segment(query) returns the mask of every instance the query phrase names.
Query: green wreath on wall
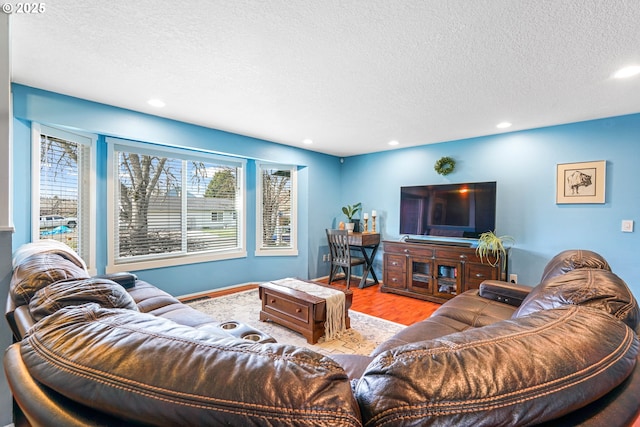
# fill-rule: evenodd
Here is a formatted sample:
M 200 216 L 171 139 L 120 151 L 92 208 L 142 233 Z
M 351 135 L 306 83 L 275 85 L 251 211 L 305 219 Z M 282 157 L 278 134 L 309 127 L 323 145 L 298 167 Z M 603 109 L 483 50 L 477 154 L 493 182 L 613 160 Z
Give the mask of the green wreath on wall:
M 437 173 L 441 175 L 447 175 L 454 171 L 456 162 L 453 158 L 446 156 L 441 158 L 435 163 L 434 168 Z

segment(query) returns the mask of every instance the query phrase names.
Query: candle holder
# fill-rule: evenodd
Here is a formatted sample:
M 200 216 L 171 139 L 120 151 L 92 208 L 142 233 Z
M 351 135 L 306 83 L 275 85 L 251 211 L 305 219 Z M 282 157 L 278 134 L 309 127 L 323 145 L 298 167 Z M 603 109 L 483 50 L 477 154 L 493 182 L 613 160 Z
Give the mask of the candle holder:
M 376 215 L 372 215 L 372 232 L 375 233 L 376 231 Z
M 363 233 L 368 233 L 368 217 L 365 217 L 364 220 L 364 226 Z

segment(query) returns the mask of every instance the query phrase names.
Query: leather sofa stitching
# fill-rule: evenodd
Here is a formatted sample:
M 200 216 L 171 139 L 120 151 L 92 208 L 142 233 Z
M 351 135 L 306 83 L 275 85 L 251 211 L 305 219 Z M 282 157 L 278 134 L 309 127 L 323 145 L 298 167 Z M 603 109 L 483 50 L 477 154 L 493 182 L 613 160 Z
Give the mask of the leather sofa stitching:
M 404 352 L 400 355 L 388 355 L 382 356 L 385 362 L 396 360 L 404 357 L 409 358 L 415 358 L 416 354 L 424 353 L 424 355 L 438 354 L 447 351 L 451 348 L 461 349 L 470 348 L 481 346 L 488 344 L 503 342 L 512 340 L 512 339 L 534 335 L 538 335 L 542 331 L 555 327 L 556 325 L 568 322 L 577 312 L 579 306 L 571 306 L 567 310 L 566 314 L 544 325 L 524 331 L 519 331 L 506 335 L 482 340 L 478 340 L 462 344 L 455 344 L 444 349 L 440 347 L 436 347 L 428 349 L 417 349 Z M 436 339 L 443 344 L 446 342 L 446 337 Z
M 258 353 L 242 348 L 230 347 L 213 343 L 209 343 L 168 335 L 156 333 L 150 331 L 146 329 L 142 329 L 131 327 L 127 324 L 115 321 L 111 318 L 97 318 L 94 322 L 108 326 L 121 328 L 133 332 L 141 332 L 152 337 L 165 339 L 177 342 L 193 344 L 198 347 L 205 347 L 214 348 L 222 350 L 255 355 L 258 355 Z M 273 353 L 268 353 L 264 352 L 259 354 L 268 357 L 273 360 L 288 360 L 296 363 L 300 363 L 315 367 L 336 368 L 333 370 L 341 370 L 337 364 L 327 357 L 321 358 L 318 364 L 310 363 L 308 358 L 299 358 L 294 355 L 288 355 L 281 357 Z M 193 328 L 195 331 L 200 329 Z
M 139 382 L 133 382 L 111 374 L 86 367 L 65 359 L 54 353 L 50 352 L 46 346 L 35 336 L 30 336 L 28 340 L 35 352 L 57 368 L 70 374 L 84 378 L 90 381 L 95 381 L 111 387 L 149 397 L 153 399 L 195 408 L 206 409 L 244 415 L 247 415 L 247 410 L 261 411 L 254 414 L 259 417 L 265 417 L 264 411 L 273 412 L 280 416 L 283 408 L 261 404 L 254 404 L 205 396 L 201 396 L 143 384 Z M 317 418 L 320 414 L 324 418 L 339 420 L 349 419 L 357 425 L 361 422 L 346 412 L 300 409 L 287 407 L 283 409 L 295 416 L 304 415 Z M 208 402 L 210 404 L 190 402 L 185 399 L 197 399 Z M 91 371 L 96 375 L 90 375 L 86 373 Z M 283 417 L 288 420 L 294 417 Z M 170 398 L 169 394 L 173 394 L 174 398 Z M 228 406 L 239 408 L 234 410 Z
M 356 425 L 361 424 L 359 420 L 347 413 L 342 413 L 338 411 L 331 411 L 300 409 L 286 407 L 287 412 L 292 415 L 286 417 L 282 417 L 282 408 L 277 406 L 270 406 L 262 404 L 255 404 L 184 393 L 148 385 L 141 387 L 139 382 L 129 383 L 115 382 L 122 379 L 104 372 L 93 370 L 83 366 L 78 367 L 75 363 L 62 359 L 55 354 L 48 352 L 46 347 L 36 337 L 32 337 L 28 340 L 32 347 L 41 357 L 61 370 L 73 375 L 93 381 L 121 390 L 130 392 L 156 400 L 189 407 L 249 416 L 248 410 L 255 411 L 254 415 L 258 417 L 266 417 L 265 412 L 273 414 L 268 417 L 286 420 L 296 420 L 301 416 L 312 417 L 317 420 L 319 416 L 329 420 L 349 420 Z M 195 403 L 186 399 L 198 399 L 209 403 Z M 105 376 L 88 375 L 86 371 L 97 372 Z M 175 398 L 168 397 L 167 392 L 174 394 Z M 110 376 L 114 381 L 106 381 Z
M 474 317 L 472 325 L 475 327 L 477 327 L 479 317 L 480 318 L 485 313 L 489 306 L 496 305 L 492 303 L 494 302 L 489 300 L 488 301 L 484 301 L 484 303 L 483 308 L 477 311 L 476 315 Z
M 625 292 L 627 297 L 628 302 L 620 307 L 613 316 L 618 319 L 622 320 L 626 317 L 629 312 L 633 310 L 637 303 L 634 296 L 628 288 L 624 287 L 624 288 L 618 290 L 618 292 Z M 597 279 L 595 275 L 594 271 L 588 270 L 587 273 L 587 285 L 595 291 L 596 293 L 598 288 L 597 283 Z
M 465 400 L 455 402 L 425 403 L 417 405 L 404 405 L 399 408 L 391 408 L 380 413 L 375 417 L 368 421 L 366 425 L 370 425 L 372 421 L 376 425 L 384 425 L 394 421 L 386 420 L 379 424 L 379 420 L 391 415 L 395 412 L 405 413 L 408 409 L 419 412 L 414 415 L 408 416 L 394 417 L 394 420 L 407 418 L 411 419 L 423 416 L 434 416 L 445 413 L 451 415 L 495 409 L 525 402 L 539 398 L 576 385 L 595 377 L 626 357 L 627 350 L 633 345 L 635 334 L 630 328 L 626 328 L 624 338 L 615 350 L 609 356 L 590 366 L 581 370 L 551 381 L 490 398 Z M 523 394 L 527 395 L 501 404 L 493 402 L 497 400 L 502 400 L 506 397 L 517 396 Z M 579 309 L 576 307 L 571 310 L 573 315 Z M 553 386 L 564 382 L 569 382 L 565 385 Z M 401 358 L 404 354 L 396 357 L 396 361 Z M 484 408 L 477 406 L 484 404 Z M 489 343 L 492 340 L 484 340 Z M 419 349 L 411 352 L 419 352 Z
M 440 317 L 439 316 L 437 317 L 432 317 L 427 320 L 431 323 L 435 323 L 455 330 L 459 332 L 466 330 L 470 328 L 467 324 L 466 327 L 462 329 L 452 327 L 449 323 L 440 321 Z M 457 321 L 455 318 L 451 320 Z M 444 317 L 450 319 L 449 317 L 443 316 Z M 458 321 L 458 323 L 462 323 L 460 322 Z
M 591 371 L 586 368 L 580 371 L 544 384 L 485 399 L 474 399 L 454 402 L 426 403 L 418 405 L 404 405 L 400 408 L 392 408 L 382 412 L 367 422 L 368 426 L 373 420 L 375 425 L 383 425 L 398 419 L 413 419 L 417 417 L 460 414 L 490 410 L 519 404 L 569 388 L 595 377 L 625 357 L 626 351 L 633 342 L 631 331 L 627 328 L 625 339 L 616 350 L 616 356 L 612 353 L 611 357 L 605 359 L 601 362 L 610 361 L 606 363 L 601 363 L 591 366 L 598 366 L 597 370 L 584 377 L 553 389 L 536 392 L 535 389 L 546 388 L 550 385 L 563 382 L 578 376 L 582 373 Z M 407 408 L 414 411 L 414 415 L 406 415 L 383 421 L 379 424 L 379 420 L 393 414 L 395 412 L 406 413 Z M 520 394 L 523 390 L 527 392 L 528 396 L 520 398 L 499 404 L 491 402 Z

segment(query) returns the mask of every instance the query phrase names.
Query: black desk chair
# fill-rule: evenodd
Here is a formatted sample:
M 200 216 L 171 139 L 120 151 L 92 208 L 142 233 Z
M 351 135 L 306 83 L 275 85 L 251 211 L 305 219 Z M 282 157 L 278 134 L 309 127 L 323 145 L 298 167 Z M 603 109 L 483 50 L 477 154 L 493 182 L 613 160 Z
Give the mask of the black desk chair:
M 349 245 L 348 232 L 347 230 L 326 229 L 327 236 L 330 253 L 331 270 L 328 283 L 330 284 L 336 279 L 336 275 L 341 268 L 344 272 L 347 284 L 347 290 L 350 286 L 351 270 L 353 266 L 362 265 L 364 267 L 366 262 L 364 258 L 352 256 Z M 362 282 L 367 278 L 363 275 L 360 286 L 364 285 Z

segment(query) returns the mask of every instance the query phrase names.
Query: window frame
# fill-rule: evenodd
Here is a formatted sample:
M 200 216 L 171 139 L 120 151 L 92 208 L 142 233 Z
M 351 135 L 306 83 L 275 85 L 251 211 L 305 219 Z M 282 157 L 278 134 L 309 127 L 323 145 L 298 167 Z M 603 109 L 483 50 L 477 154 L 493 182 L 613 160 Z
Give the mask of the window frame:
M 256 161 L 256 243 L 255 256 L 298 256 L 298 251 L 298 176 L 297 178 L 298 169 L 296 165 Z M 272 169 L 289 170 L 291 178 L 291 196 L 290 207 L 291 211 L 290 222 L 290 245 L 285 247 L 276 247 L 264 246 L 262 238 L 263 234 L 263 198 L 262 171 L 265 169 Z
M 207 151 L 173 147 L 129 140 L 119 138 L 107 137 L 107 195 L 109 202 L 107 212 L 107 259 L 106 272 L 110 273 L 160 268 L 164 267 L 185 265 L 204 262 L 243 258 L 247 257 L 246 244 L 246 159 L 224 156 Z M 124 262 L 116 260 L 116 252 L 118 231 L 115 224 L 117 205 L 114 201 L 116 192 L 115 186 L 116 152 L 128 149 L 139 153 L 143 152 L 158 156 L 185 159 L 198 159 L 209 162 L 218 162 L 231 165 L 238 168 L 237 180 L 238 196 L 236 200 L 236 211 L 239 217 L 237 222 L 238 232 L 238 246 L 224 250 L 210 251 L 194 253 L 183 253 L 156 255 L 138 258 Z
M 97 139 L 97 135 L 74 130 L 53 127 L 34 122 L 31 125 L 31 211 L 31 242 L 40 241 L 40 151 L 41 135 L 47 135 L 88 147 L 88 154 L 87 159 L 89 163 L 88 167 L 83 169 L 87 170 L 88 176 L 83 178 L 87 183 L 86 188 L 84 188 L 81 197 L 86 200 L 84 204 L 88 210 L 86 217 L 88 224 L 82 224 L 83 230 L 82 237 L 88 239 L 88 242 L 82 242 L 83 247 L 87 251 L 81 255 L 87 266 L 89 273 L 93 275 L 97 274 L 96 257 L 96 189 Z

